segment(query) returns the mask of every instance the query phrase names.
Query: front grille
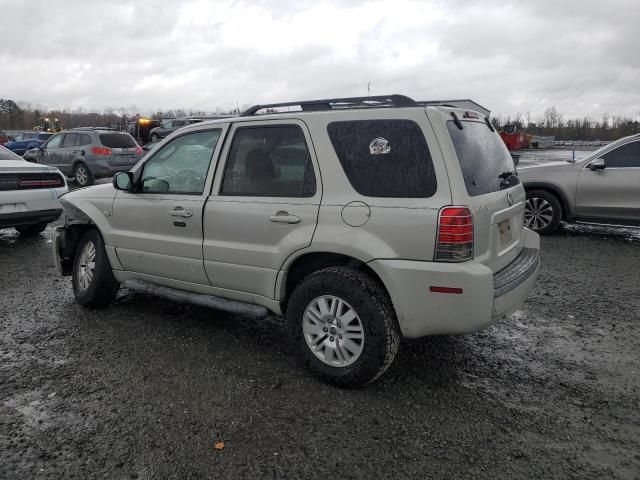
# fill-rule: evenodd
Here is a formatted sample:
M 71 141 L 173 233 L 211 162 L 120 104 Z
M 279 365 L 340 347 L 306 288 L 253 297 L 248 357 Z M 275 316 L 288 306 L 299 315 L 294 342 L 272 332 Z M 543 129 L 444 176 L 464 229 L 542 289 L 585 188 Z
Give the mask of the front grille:
M 47 172 L 35 172 L 33 173 L 8 173 L 0 174 L 0 191 L 36 189 L 44 189 L 59 188 L 64 186 L 64 179 L 60 174 Z
M 517 287 L 527 280 L 537 269 L 539 262 L 539 250 L 531 248 L 523 248 L 518 257 L 508 265 L 493 276 L 494 284 L 494 298 L 499 297 L 509 292 Z

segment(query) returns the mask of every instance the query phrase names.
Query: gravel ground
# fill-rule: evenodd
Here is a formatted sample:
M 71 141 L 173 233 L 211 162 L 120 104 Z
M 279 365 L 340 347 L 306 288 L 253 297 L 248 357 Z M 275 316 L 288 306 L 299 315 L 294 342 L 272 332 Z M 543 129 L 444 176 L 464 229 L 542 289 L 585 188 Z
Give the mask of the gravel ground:
M 313 379 L 296 362 L 286 346 L 283 322 L 278 318 L 255 320 L 161 300 L 122 289 L 115 306 L 103 311 L 88 311 L 74 303 L 69 279 L 59 277 L 51 264 L 49 230 L 33 239 L 21 239 L 11 230 L 0 230 L 0 479 L 54 478 L 59 479 L 314 478 L 640 478 L 640 357 L 640 232 L 567 226 L 557 234 L 543 239 L 543 263 L 537 287 L 521 311 L 510 320 L 473 335 L 404 341 L 395 363 L 377 383 L 358 390 L 338 390 Z M 226 448 L 217 451 L 213 445 L 222 439 Z

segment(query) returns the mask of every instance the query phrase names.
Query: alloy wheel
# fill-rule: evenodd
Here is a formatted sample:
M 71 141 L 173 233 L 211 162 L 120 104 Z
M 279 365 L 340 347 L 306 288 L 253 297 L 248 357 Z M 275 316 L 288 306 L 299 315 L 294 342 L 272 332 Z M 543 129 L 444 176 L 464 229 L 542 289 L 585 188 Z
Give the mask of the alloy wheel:
M 76 169 L 76 178 L 77 182 L 81 185 L 85 185 L 87 183 L 88 179 L 88 174 L 85 167 L 83 166 L 78 166 Z
M 96 250 L 94 243 L 90 241 L 84 245 L 78 260 L 77 271 L 78 287 L 80 291 L 85 291 L 90 285 L 94 275 Z
M 345 367 L 354 363 L 361 355 L 364 345 L 364 330 L 362 322 L 354 309 L 346 302 L 338 297 L 330 295 L 326 295 L 315 298 L 309 304 L 303 313 L 302 332 L 308 346 L 315 356 L 326 365 L 337 367 Z
M 551 222 L 553 218 L 553 208 L 549 202 L 542 198 L 533 197 L 527 199 L 525 207 L 525 226 L 536 230 L 540 230 L 548 226 Z

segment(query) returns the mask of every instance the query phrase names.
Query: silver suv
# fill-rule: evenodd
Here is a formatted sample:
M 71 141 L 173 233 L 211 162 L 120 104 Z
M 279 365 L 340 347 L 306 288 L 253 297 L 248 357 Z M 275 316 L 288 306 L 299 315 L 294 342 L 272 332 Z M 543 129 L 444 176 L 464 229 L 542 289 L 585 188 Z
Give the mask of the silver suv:
M 520 169 L 519 176 L 527 192 L 525 225 L 541 234 L 552 233 L 562 221 L 584 223 L 640 227 L 640 133 L 615 141 L 593 152 L 579 161 L 559 164 L 549 164 Z
M 256 314 L 281 313 L 286 319 L 290 341 L 306 365 L 321 378 L 341 386 L 363 385 L 384 373 L 396 355 L 401 337 L 468 333 L 485 327 L 517 310 L 533 287 L 539 266 L 539 235 L 523 227 L 525 194 L 508 151 L 486 117 L 477 112 L 395 96 L 336 99 L 254 106 L 239 117 L 187 126 L 164 140 L 129 172 L 116 174 L 112 185 L 102 185 L 69 193 L 60 198 L 66 213 L 65 225 L 53 233 L 54 261 L 63 275 L 71 275 L 74 294 L 79 304 L 96 309 L 112 303 L 120 284 L 176 299 Z
M 95 179 L 113 176 L 117 172 L 128 170 L 137 163 L 143 153 L 142 149 L 130 134 L 99 127 L 88 127 L 71 129 L 53 136 L 37 150 L 35 162 L 56 167 L 68 177 L 73 177 L 78 185 L 82 187 L 92 185 Z

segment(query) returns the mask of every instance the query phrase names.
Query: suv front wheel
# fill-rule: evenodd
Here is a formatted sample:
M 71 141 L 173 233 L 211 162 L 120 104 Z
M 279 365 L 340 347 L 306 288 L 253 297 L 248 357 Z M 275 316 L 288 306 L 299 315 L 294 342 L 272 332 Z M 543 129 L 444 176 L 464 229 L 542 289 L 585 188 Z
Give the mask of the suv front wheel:
M 331 267 L 310 274 L 294 290 L 289 301 L 286 315 L 290 341 L 302 360 L 313 373 L 329 383 L 339 386 L 352 387 L 363 385 L 375 380 L 391 365 L 399 348 L 400 334 L 392 304 L 378 283 L 362 272 L 344 267 Z
M 101 235 L 97 230 L 91 229 L 84 234 L 78 243 L 74 258 L 72 277 L 72 285 L 75 298 L 81 305 L 91 308 L 102 308 L 110 304 L 115 298 L 120 284 L 114 278 Z

